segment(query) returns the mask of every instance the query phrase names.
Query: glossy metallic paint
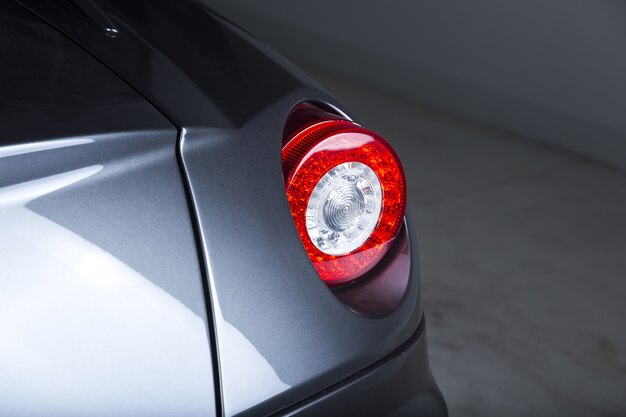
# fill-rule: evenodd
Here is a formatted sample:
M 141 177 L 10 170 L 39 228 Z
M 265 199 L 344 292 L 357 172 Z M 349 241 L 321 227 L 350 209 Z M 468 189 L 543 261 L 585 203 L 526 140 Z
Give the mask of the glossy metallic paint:
M 80 120 L 74 119 L 75 133 L 66 125 L 63 139 L 26 142 L 0 148 L 0 325 L 0 409 L 2 415 L 152 415 L 159 414 L 210 415 L 214 413 L 212 366 L 202 282 L 193 234 L 175 154 L 176 131 L 164 123 L 149 126 L 139 116 L 124 129 L 108 129 L 107 119 L 99 119 L 98 134 L 80 132 Z M 22 135 L 26 136 L 30 125 L 24 125 Z M 97 106 L 85 111 L 98 112 Z
M 114 38 L 104 33 L 98 20 L 72 1 L 48 2 L 22 0 L 23 5 L 86 50 L 136 92 L 140 103 L 94 107 L 93 113 L 109 114 L 106 119 L 81 108 L 85 116 L 77 119 L 75 111 L 55 107 L 51 112 L 60 112 L 75 123 L 71 129 L 57 117 L 48 117 L 49 126 L 29 126 L 23 133 L 11 118 L 2 119 L 21 139 L 3 141 L 11 147 L 49 138 L 92 140 L 89 144 L 10 156 L 0 163 L 0 172 L 12 174 L 14 178 L 0 176 L 8 187 L 63 172 L 82 175 L 80 169 L 98 166 L 100 170 L 33 201 L 29 209 L 72 232 L 152 283 L 191 317 L 201 318 L 205 345 L 188 344 L 159 353 L 160 343 L 154 341 L 154 366 L 191 363 L 208 378 L 146 379 L 147 387 L 178 386 L 169 393 L 157 389 L 137 396 L 133 404 L 113 400 L 109 408 L 96 402 L 102 414 L 150 414 L 157 405 L 182 393 L 191 395 L 191 401 L 173 400 L 157 414 L 260 415 L 281 412 L 383 359 L 417 333 L 422 317 L 419 296 L 418 260 L 413 257 L 410 282 L 398 308 L 384 318 L 372 319 L 349 310 L 317 276 L 300 242 L 285 198 L 280 156 L 282 133 L 287 113 L 300 101 L 313 99 L 341 109 L 339 102 L 292 66 L 236 26 L 214 14 L 201 2 L 94 1 L 119 32 Z M 420 375 L 429 371 L 424 355 L 412 365 Z M 123 377 L 115 373 L 120 362 L 113 365 L 108 385 Z M 111 342 L 126 343 L 133 340 L 132 333 L 126 333 Z M 81 369 L 86 379 L 95 378 L 88 365 Z M 109 324 L 112 330 L 124 325 L 121 317 Z M 50 402 L 49 414 L 65 409 Z M 200 344 L 200 326 L 192 331 Z M 86 383 L 85 396 L 95 387 Z M 28 123 L 28 116 L 21 115 L 20 123 Z M 62 320 L 56 323 L 65 332 Z M 195 407 L 181 411 L 175 407 Z M 427 389 L 437 390 L 433 382 Z
M 280 141 L 284 120 L 271 115 L 286 114 L 301 98 L 326 99 L 323 95 L 311 90 L 302 90 L 276 103 L 238 130 L 210 129 L 183 129 L 182 154 L 199 222 L 208 268 L 216 330 L 225 414 L 232 415 L 246 411 L 252 414 L 275 412 L 281 405 L 296 402 L 324 388 L 331 381 L 340 380 L 368 365 L 406 340 L 416 329 L 421 318 L 418 291 L 418 276 L 415 268 L 402 303 L 390 316 L 374 320 L 356 314 L 340 302 L 316 274 L 299 240 L 285 197 L 280 158 Z M 231 355 L 250 344 L 259 355 L 248 355 L 244 367 Z M 272 376 L 257 381 L 247 370 L 269 368 Z M 241 392 L 254 392 L 254 387 L 263 387 L 262 397 L 242 396 Z
M 446 405 L 440 392 L 435 383 L 429 368 L 424 366 L 428 361 L 425 326 L 423 321 L 416 333 L 393 352 L 365 369 L 338 383 L 321 393 L 286 410 L 282 415 L 289 416 L 347 416 L 351 415 L 366 416 L 376 416 L 387 415 L 393 417 L 415 416 L 432 417 L 447 415 Z

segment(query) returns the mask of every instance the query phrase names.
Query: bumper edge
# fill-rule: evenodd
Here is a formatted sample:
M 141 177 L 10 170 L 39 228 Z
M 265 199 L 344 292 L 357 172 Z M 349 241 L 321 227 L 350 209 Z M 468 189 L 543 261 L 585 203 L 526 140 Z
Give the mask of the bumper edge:
M 370 366 L 300 403 L 284 411 L 279 415 L 294 416 L 345 416 L 349 415 L 370 416 L 421 416 L 444 417 L 448 415 L 445 401 L 433 377 L 429 366 L 426 342 L 425 322 L 424 318 L 417 330 L 404 344 L 382 359 Z

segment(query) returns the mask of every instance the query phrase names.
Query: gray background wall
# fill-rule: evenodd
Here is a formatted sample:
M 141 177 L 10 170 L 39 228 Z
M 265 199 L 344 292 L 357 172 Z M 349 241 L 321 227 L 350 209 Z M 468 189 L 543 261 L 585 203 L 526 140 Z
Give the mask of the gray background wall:
M 621 168 L 626 166 L 626 2 L 607 0 L 537 0 L 515 1 L 477 0 L 470 1 L 424 0 L 353 1 L 319 0 L 312 2 L 285 0 L 248 1 L 244 0 L 217 0 L 209 2 L 212 7 L 241 25 L 292 59 L 342 73 L 428 105 L 433 106 L 537 140 L 579 153 Z

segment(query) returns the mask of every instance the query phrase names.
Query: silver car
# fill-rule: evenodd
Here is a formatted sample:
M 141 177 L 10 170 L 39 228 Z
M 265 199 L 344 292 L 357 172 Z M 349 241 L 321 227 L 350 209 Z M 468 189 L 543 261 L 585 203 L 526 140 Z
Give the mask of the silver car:
M 0 416 L 56 416 L 447 415 L 445 402 L 429 370 L 419 286 L 419 264 L 405 217 L 407 186 L 400 160 L 387 141 L 364 126 L 328 93 L 271 50 L 200 2 L 155 0 L 59 0 L 55 1 L 22 0 L 0 2 L 0 336 Z

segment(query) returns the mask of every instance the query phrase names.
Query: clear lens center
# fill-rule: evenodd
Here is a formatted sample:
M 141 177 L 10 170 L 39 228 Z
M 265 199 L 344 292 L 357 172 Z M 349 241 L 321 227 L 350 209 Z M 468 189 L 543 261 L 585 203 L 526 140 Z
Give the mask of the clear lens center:
M 357 224 L 364 210 L 365 204 L 365 197 L 355 183 L 352 182 L 340 185 L 330 192 L 324 206 L 323 212 L 324 218 L 329 228 L 336 232 L 340 232 L 350 228 Z
M 379 180 L 373 170 L 366 165 L 358 162 L 347 162 L 336 166 L 326 173 L 320 180 L 314 189 L 309 200 L 306 213 L 307 227 L 309 236 L 316 247 L 325 253 L 335 255 L 346 254 L 356 249 L 364 243 L 375 228 L 381 211 L 382 203 L 382 191 Z

